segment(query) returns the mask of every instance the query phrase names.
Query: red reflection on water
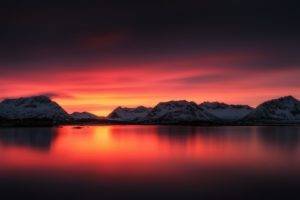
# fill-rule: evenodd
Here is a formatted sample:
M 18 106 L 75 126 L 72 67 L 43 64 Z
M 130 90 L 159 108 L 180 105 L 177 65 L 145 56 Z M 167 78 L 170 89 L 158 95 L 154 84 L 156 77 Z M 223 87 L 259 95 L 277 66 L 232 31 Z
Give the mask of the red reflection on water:
M 270 145 L 261 138 L 261 130 L 256 127 L 207 128 L 154 126 L 95 126 L 76 129 L 70 126 L 66 126 L 52 130 L 56 137 L 48 137 L 49 142 L 43 142 L 48 147 L 42 149 L 32 146 L 30 142 L 38 143 L 41 139 L 31 135 L 29 140 L 24 136 L 27 142 L 22 142 L 22 139 L 0 140 L 0 147 L 1 157 L 0 172 L 15 171 L 39 171 L 74 174 L 114 177 L 149 177 L 183 175 L 201 171 L 225 169 L 235 169 L 258 170 L 264 173 L 276 172 L 284 169 L 297 170 L 300 165 L 299 146 L 291 151 L 284 150 L 277 145 Z

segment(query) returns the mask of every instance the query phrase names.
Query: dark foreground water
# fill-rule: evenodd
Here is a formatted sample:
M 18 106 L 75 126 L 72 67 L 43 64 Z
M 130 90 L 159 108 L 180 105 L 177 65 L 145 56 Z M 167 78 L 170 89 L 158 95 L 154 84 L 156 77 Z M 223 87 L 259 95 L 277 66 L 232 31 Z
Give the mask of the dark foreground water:
M 0 199 L 146 199 L 299 199 L 300 191 L 300 127 L 205 127 L 171 126 L 105 126 L 77 127 L 68 126 L 57 128 L 0 128 Z

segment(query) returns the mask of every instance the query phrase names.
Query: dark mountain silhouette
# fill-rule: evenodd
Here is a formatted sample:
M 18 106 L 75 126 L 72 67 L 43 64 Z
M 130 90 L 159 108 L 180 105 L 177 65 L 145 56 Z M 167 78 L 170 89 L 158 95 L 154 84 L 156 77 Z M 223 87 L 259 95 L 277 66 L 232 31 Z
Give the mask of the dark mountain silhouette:
M 57 128 L 49 127 L 41 127 L 37 128 L 36 127 L 32 128 L 21 128 L 23 129 L 15 128 L 9 128 L 1 129 L 0 136 L 0 145 L 5 146 L 15 146 L 27 148 L 38 151 L 49 151 L 51 148 L 53 142 L 56 138 L 58 133 L 58 129 Z

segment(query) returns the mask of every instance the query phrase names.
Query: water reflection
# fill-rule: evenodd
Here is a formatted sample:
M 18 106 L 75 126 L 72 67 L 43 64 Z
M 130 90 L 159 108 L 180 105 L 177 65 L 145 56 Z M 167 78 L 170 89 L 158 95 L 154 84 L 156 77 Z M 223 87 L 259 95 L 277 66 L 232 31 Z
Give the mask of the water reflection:
M 37 150 L 42 151 L 49 151 L 51 148 L 51 146 L 56 137 L 57 137 L 58 133 L 57 129 L 53 128 L 2 128 L 4 129 L 0 129 L 0 146 L 19 147 L 23 147 Z
M 190 141 L 195 140 L 195 139 L 197 135 L 197 128 L 192 126 L 193 127 L 177 126 L 158 126 L 157 128 L 156 126 L 156 131 L 160 139 L 161 140 L 168 141 L 169 143 L 185 145 L 187 146 Z
M 295 127 L 291 126 L 291 127 L 286 126 L 278 127 L 273 127 L 269 126 L 271 127 L 257 127 L 257 134 L 260 139 L 265 145 L 274 147 L 281 150 L 290 151 L 294 151 L 298 149 L 299 149 L 300 143 L 300 131 L 299 127 Z
M 58 128 L 18 128 L 0 129 L 0 193 L 6 195 L 17 194 L 18 198 L 37 196 L 41 199 L 61 199 L 60 194 L 71 199 L 82 199 L 83 192 L 85 199 L 100 199 L 104 193 L 108 200 L 113 196 L 119 199 L 137 194 L 140 200 L 152 193 L 154 199 L 160 199 L 162 193 L 169 197 L 184 199 L 188 197 L 203 197 L 203 195 L 211 196 L 215 199 L 232 199 L 238 195 L 242 197 L 260 195 L 267 189 L 273 198 L 286 199 L 287 195 L 298 193 L 300 184 L 300 127 L 221 127 L 155 126 L 93 126 L 80 128 L 69 126 Z M 282 197 L 276 191 L 283 192 Z
M 8 165 L 14 165 L 18 167 L 25 165 L 36 169 L 42 166 L 43 168 L 64 170 L 72 166 L 72 171 L 81 170 L 94 171 L 101 174 L 127 174 L 129 169 L 132 175 L 140 175 L 148 172 L 162 174 L 175 171 L 184 173 L 185 167 L 189 166 L 195 168 L 215 168 L 238 167 L 249 170 L 255 169 L 266 170 L 274 169 L 279 170 L 288 163 L 300 167 L 300 127 L 207 127 L 185 126 L 95 126 L 79 128 L 67 126 L 59 128 L 14 128 L 0 129 L 0 151 L 2 156 L 1 161 Z M 41 157 L 37 152 L 49 152 Z M 266 165 L 267 161 L 275 166 Z

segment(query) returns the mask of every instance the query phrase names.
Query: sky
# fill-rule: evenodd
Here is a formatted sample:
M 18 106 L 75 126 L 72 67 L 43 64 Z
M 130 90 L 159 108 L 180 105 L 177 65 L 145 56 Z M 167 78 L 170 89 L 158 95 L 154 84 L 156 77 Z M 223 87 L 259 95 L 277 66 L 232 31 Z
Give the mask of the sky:
M 235 104 L 248 104 L 254 107 L 265 100 L 291 94 L 300 99 L 300 13 L 298 9 L 300 5 L 297 1 L 232 0 L 138 1 L 87 1 L 59 1 L 9 0 L 1 2 L 0 13 L 0 99 L 15 97 L 37 95 L 49 95 L 69 112 L 78 111 L 87 111 L 100 115 L 106 115 L 117 106 L 133 107 L 138 105 L 153 106 L 157 103 L 163 101 L 184 99 L 197 102 L 210 101 L 218 101 Z

